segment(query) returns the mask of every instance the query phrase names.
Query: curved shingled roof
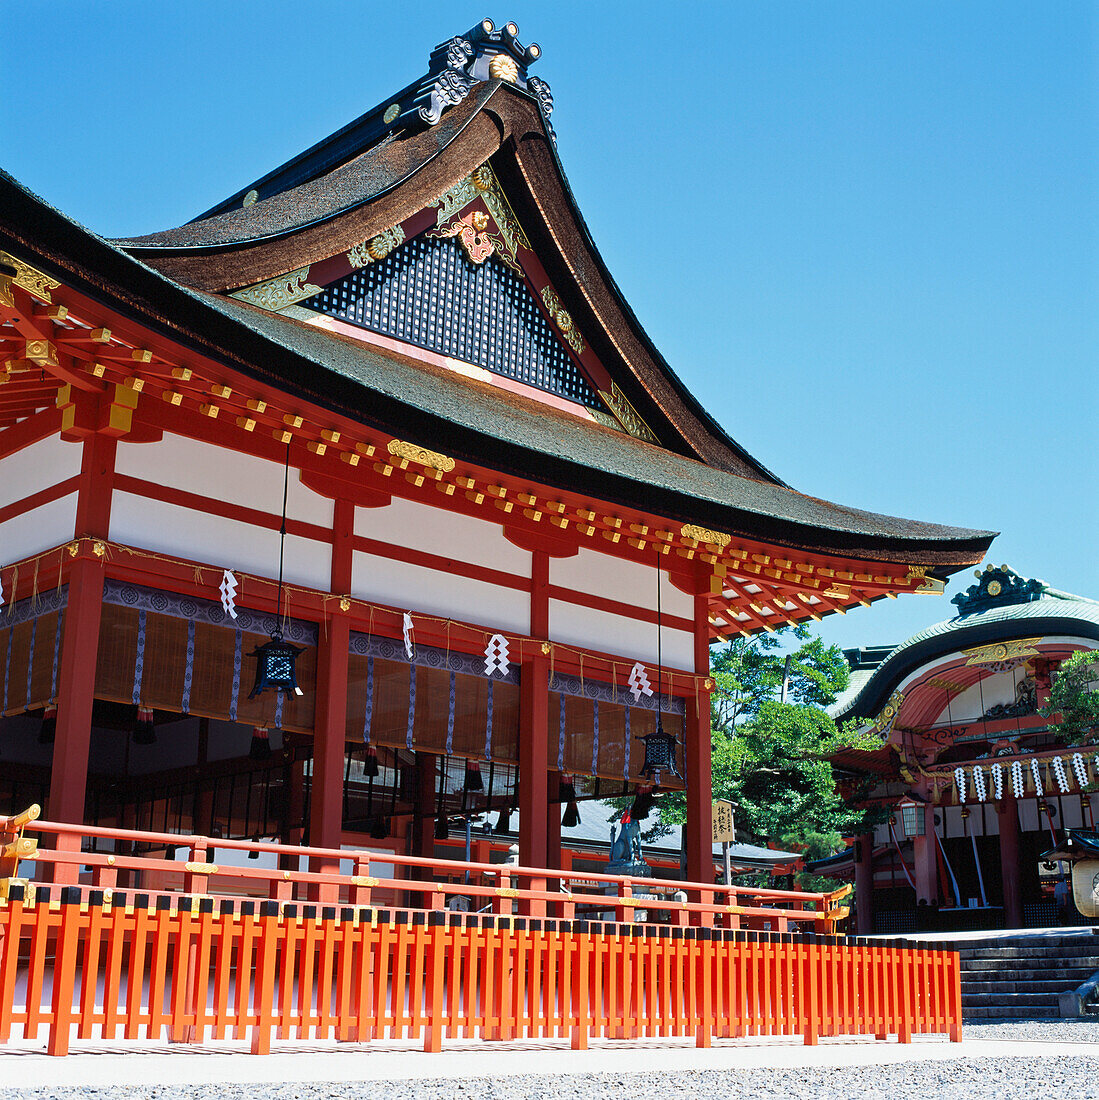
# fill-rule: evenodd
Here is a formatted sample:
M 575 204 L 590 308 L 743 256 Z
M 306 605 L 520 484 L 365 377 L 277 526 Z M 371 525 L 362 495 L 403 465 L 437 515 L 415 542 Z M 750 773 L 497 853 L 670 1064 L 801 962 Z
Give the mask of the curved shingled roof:
M 895 518 L 828 503 L 786 488 L 722 470 L 571 415 L 445 371 L 375 352 L 362 344 L 239 302 L 182 286 L 70 220 L 0 172 L 0 245 L 79 291 L 201 355 L 213 357 L 251 377 L 356 420 L 383 428 L 399 425 L 409 438 L 461 458 L 567 491 L 575 491 L 659 515 L 793 548 L 853 555 L 871 561 L 928 563 L 942 576 L 981 559 L 994 534 Z
M 1099 642 L 1099 601 L 1042 586 L 1040 597 L 1031 601 L 994 606 L 937 623 L 915 634 L 896 647 L 877 668 L 853 673 L 850 686 L 828 710 L 837 723 L 852 717 L 877 714 L 899 683 L 914 670 L 939 656 L 991 642 L 1017 637 L 1041 635 L 1067 635 Z

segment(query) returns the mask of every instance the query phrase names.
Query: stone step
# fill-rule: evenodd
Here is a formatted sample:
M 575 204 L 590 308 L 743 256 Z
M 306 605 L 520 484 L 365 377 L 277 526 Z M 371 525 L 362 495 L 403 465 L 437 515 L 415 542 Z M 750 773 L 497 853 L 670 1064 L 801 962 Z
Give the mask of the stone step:
M 1059 993 L 1054 992 L 1043 992 L 1039 993 L 971 993 L 964 998 L 963 1007 L 1010 1007 L 1020 1016 L 1026 1016 L 1028 1007 L 1051 1006 L 1057 1009 Z
M 1086 975 L 1099 970 L 1099 955 L 1094 958 L 1063 960 L 1056 958 L 1034 958 L 1005 960 L 996 958 L 975 959 L 963 961 L 961 968 L 962 975 L 982 973 L 990 971 L 1006 971 L 1019 972 L 1063 970 L 1078 971 Z
M 1059 1009 L 1057 1005 L 1045 1006 L 1032 1006 L 1022 1009 L 1010 1006 L 993 1006 L 973 1007 L 963 1004 L 962 1011 L 963 1020 L 968 1019 L 1020 1019 L 1053 1018 L 1059 1017 Z
M 959 951 L 960 960 L 963 966 L 968 962 L 989 959 L 1023 959 L 1044 958 L 1093 960 L 1099 958 L 1099 952 L 1094 944 L 1071 947 L 1044 948 L 1026 947 Z
M 1073 990 L 1082 983 L 1062 980 L 1033 980 L 1017 981 L 1009 979 L 1001 979 L 989 981 L 969 982 L 963 979 L 961 986 L 963 1000 L 975 994 L 1051 993 L 1056 994 Z

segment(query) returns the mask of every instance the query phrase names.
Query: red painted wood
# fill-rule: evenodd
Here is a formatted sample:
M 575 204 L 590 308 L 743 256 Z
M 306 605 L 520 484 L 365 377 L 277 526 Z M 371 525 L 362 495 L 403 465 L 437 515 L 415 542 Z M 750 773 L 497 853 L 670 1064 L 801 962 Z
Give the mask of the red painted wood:
M 535 638 L 548 639 L 550 631 L 549 612 L 549 555 L 540 551 L 535 551 L 532 556 L 532 567 L 530 587 L 531 594 L 530 607 L 530 633 Z
M 81 475 L 75 475 L 70 478 L 16 501 L 0 509 L 0 524 L 27 513 L 79 490 L 81 483 Z
M 48 408 L 34 414 L 7 428 L 0 432 L 0 460 L 57 433 L 61 424 L 61 410 L 54 408 Z
M 547 832 L 548 798 L 546 777 L 549 764 L 549 696 L 548 686 L 549 658 L 540 653 L 524 662 L 521 671 L 520 696 L 519 773 L 519 861 L 522 866 L 548 867 Z
M 83 445 L 80 495 L 78 501 L 74 535 L 105 539 L 109 537 L 109 529 L 117 447 L 117 440 L 99 434 L 88 436 Z
M 712 876 L 712 838 L 711 807 L 712 801 L 710 692 L 700 689 L 686 699 L 687 717 L 685 724 L 686 744 L 684 748 L 687 810 L 686 832 L 687 836 L 687 879 L 701 881 Z M 698 676 L 709 676 L 708 583 L 705 589 L 695 594 L 695 671 Z

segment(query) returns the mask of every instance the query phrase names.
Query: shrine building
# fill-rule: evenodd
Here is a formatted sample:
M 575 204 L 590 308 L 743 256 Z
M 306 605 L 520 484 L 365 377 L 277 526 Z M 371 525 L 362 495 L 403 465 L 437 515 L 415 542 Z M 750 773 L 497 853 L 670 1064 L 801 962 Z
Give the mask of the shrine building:
M 106 241 L 0 175 L 0 659 L 0 811 L 14 813 L 37 801 L 54 822 L 434 855 L 454 822 L 475 811 L 518 809 L 521 865 L 560 868 L 562 811 L 570 801 L 686 786 L 688 878 L 712 883 L 709 646 L 909 593 L 941 593 L 945 577 L 981 561 L 993 535 L 836 506 L 790 487 L 727 434 L 690 393 L 643 331 L 595 247 L 557 155 L 550 86 L 531 72 L 542 51 L 487 20 L 429 53 L 426 75 L 185 225 L 138 238 Z M 1014 743 L 1027 719 L 974 717 L 971 697 L 1012 707 L 1023 661 L 1057 659 L 1078 636 L 1043 623 L 1020 631 L 1043 635 L 989 685 L 990 665 L 953 656 L 935 675 L 960 686 L 911 688 L 909 664 L 886 661 L 865 698 L 905 697 L 888 753 L 903 731 L 974 722 Z M 948 797 L 953 774 L 936 747 L 899 758 L 937 797 Z M 916 873 L 930 883 L 937 861 L 921 854 Z M 962 625 L 958 644 L 985 644 Z M 1044 590 L 1036 606 L 1062 605 Z
M 1038 711 L 1048 703 L 1052 675 L 1072 652 L 1099 649 L 1099 602 L 1057 590 L 1041 581 L 1023 578 L 1004 565 L 977 571 L 977 582 L 953 598 L 958 614 L 916 634 L 895 648 L 848 651 L 852 684 L 831 710 L 839 725 L 858 717 L 879 746 L 843 749 L 830 758 L 850 802 L 887 808 L 888 819 L 835 856 L 809 865 L 812 871 L 856 882 L 856 915 L 859 933 L 1035 927 L 1058 924 L 1053 885 L 1066 869 L 1039 858 L 1073 830 L 1094 830 L 1099 759 L 1093 748 L 1068 746 L 1058 730 L 1058 716 L 1044 717 Z

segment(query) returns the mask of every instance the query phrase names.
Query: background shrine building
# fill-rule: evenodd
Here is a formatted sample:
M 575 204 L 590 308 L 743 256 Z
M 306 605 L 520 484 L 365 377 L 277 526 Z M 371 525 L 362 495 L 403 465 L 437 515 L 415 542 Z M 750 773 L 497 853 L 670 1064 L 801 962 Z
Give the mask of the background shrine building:
M 188 224 L 146 237 L 108 242 L 76 224 L 5 176 L 0 179 L 0 543 L 2 703 L 0 805 L 9 812 L 41 800 L 50 819 L 212 835 L 431 852 L 448 819 L 472 809 L 520 807 L 520 862 L 558 867 L 562 789 L 578 798 L 615 795 L 644 784 L 642 738 L 662 727 L 677 738 L 680 779 L 664 768 L 664 786 L 687 785 L 689 878 L 711 880 L 709 645 L 907 592 L 941 592 L 945 576 L 980 561 L 993 535 L 838 507 L 791 489 L 728 436 L 690 394 L 647 337 L 600 258 L 557 158 L 549 85 L 527 72 L 541 51 L 486 21 L 432 51 L 425 76 Z M 280 637 L 295 646 L 299 691 L 253 693 L 259 648 Z
M 849 800 L 889 808 L 889 819 L 836 856 L 810 864 L 811 871 L 856 881 L 856 913 L 859 933 L 1006 927 L 1041 927 L 1059 923 L 1052 886 L 1063 869 L 1038 859 L 1073 829 L 1095 830 L 1099 763 L 1094 747 L 1068 747 L 1059 733 L 1057 715 L 1047 719 L 1037 712 L 1048 700 L 1052 674 L 1073 651 L 1099 649 L 1099 602 L 1057 590 L 1040 581 L 1022 578 L 1004 565 L 977 572 L 977 582 L 953 598 L 957 616 L 923 630 L 896 647 L 847 651 L 853 672 L 849 689 L 830 710 L 837 723 L 871 715 L 862 728 L 880 740 L 880 748 L 849 748 L 831 756 Z

